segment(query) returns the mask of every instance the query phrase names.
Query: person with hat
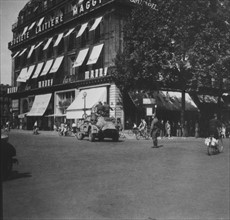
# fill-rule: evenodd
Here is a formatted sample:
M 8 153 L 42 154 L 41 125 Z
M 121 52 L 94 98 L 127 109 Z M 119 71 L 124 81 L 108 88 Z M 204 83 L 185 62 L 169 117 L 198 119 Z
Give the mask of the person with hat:
M 157 138 L 160 130 L 160 127 L 158 119 L 156 116 L 156 114 L 155 112 L 152 116 L 152 120 L 150 130 L 150 135 L 152 136 L 153 144 L 153 148 L 157 148 L 158 146 L 158 142 Z

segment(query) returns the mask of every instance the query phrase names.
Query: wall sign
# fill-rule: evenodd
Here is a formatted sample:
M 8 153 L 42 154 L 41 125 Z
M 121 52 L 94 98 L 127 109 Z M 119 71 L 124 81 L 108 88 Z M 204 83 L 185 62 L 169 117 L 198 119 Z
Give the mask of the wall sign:
M 143 3 L 150 7 L 151 8 L 155 10 L 157 10 L 157 5 L 156 4 L 151 2 L 151 0 L 130 0 L 130 2 L 137 4 L 143 4 Z
M 89 10 L 102 3 L 102 0 L 86 0 L 88 1 L 84 1 L 80 4 L 78 4 L 74 5 L 73 10 L 73 16 L 82 14 L 83 13 Z

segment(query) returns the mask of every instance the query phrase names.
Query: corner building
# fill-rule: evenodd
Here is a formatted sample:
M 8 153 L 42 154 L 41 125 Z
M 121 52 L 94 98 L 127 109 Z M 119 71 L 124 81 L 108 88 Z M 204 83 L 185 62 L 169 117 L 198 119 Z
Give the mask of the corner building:
M 122 30 L 124 23 L 127 18 L 127 13 L 134 3 L 130 0 L 30 0 L 20 12 L 18 16 L 18 22 L 12 25 L 13 38 L 8 46 L 12 53 L 12 87 L 8 89 L 8 94 L 11 98 L 16 110 L 14 113 L 18 120 L 18 127 L 26 129 L 32 129 L 34 122 L 37 121 L 41 129 L 53 129 L 53 125 L 66 121 L 71 123 L 82 117 L 84 106 L 89 114 L 90 108 L 100 101 L 109 103 L 113 110 L 110 111 L 110 116 L 124 120 L 124 113 L 121 103 L 119 90 L 112 80 L 111 73 L 114 67 L 114 62 L 117 52 L 122 51 L 123 47 L 123 34 Z

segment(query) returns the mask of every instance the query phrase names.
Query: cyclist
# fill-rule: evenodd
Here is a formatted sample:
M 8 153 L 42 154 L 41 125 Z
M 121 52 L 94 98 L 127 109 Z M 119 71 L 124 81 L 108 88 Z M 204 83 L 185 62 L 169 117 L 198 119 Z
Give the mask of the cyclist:
M 147 130 L 147 124 L 145 120 L 145 118 L 144 120 L 142 117 L 141 122 L 138 127 L 139 130 L 141 135 L 143 135 Z
M 220 133 L 222 125 L 220 121 L 217 118 L 217 114 L 214 114 L 213 118 L 209 121 L 209 135 L 214 137 L 214 138 L 218 140 L 220 139 L 221 141 L 222 147 L 223 145 L 223 143 Z

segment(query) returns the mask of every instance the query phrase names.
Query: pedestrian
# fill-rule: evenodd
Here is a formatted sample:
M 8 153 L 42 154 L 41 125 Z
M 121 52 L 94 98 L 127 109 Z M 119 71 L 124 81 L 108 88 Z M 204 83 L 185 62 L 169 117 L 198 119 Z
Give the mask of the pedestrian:
M 160 125 L 160 134 L 161 140 L 165 135 L 164 126 L 165 128 L 164 124 L 164 120 L 161 120 Z
M 77 132 L 77 126 L 75 122 L 73 122 L 72 125 L 72 131 L 74 134 L 75 136 Z
M 199 124 L 196 120 L 195 127 L 195 138 L 198 138 L 199 136 Z
M 153 143 L 153 147 L 151 148 L 157 148 L 158 146 L 158 142 L 157 138 L 160 130 L 160 126 L 158 120 L 155 113 L 154 115 L 153 113 L 152 118 L 152 120 L 150 130 L 150 134 L 152 137 Z
M 103 108 L 104 116 L 105 117 L 109 117 L 110 113 L 110 110 L 114 111 L 113 110 L 107 102 L 104 102 Z
M 169 139 L 171 136 L 171 126 L 169 121 L 167 120 L 165 125 L 166 135 Z
M 177 137 L 181 137 L 182 133 L 181 126 L 180 122 L 177 123 L 176 131 L 176 135 Z
M 95 107 L 95 111 L 98 116 L 101 116 L 103 112 L 103 105 L 101 101 L 99 101 L 97 105 Z

